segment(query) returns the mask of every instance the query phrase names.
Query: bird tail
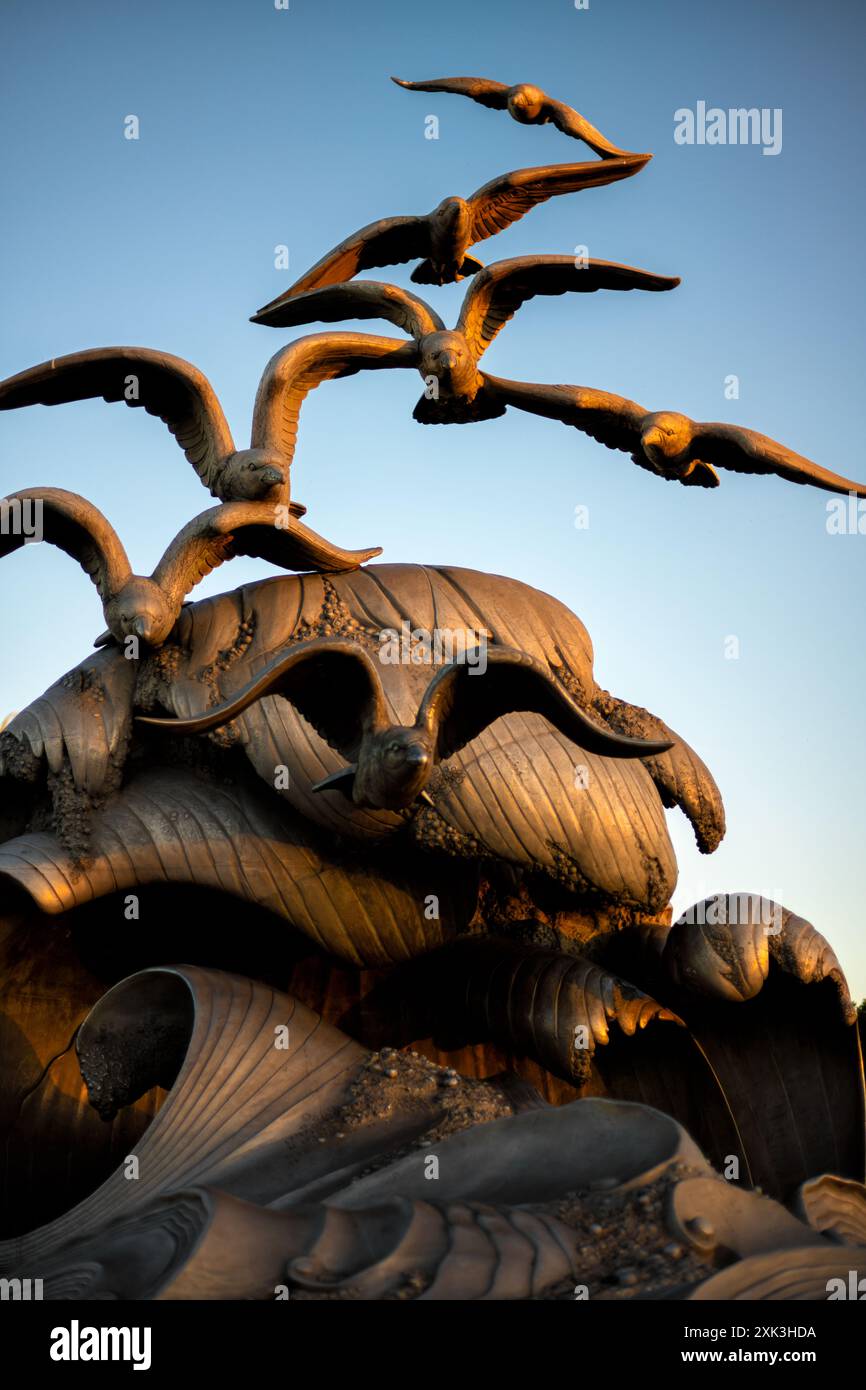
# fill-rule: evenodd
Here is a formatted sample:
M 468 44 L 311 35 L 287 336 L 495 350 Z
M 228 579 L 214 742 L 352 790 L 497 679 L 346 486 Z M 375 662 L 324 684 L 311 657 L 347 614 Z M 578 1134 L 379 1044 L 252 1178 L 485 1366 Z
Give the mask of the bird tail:
M 470 423 L 499 417 L 505 414 L 505 405 L 490 392 L 481 389 L 471 402 L 448 398 L 431 399 L 424 395 L 417 402 L 413 412 L 413 418 L 418 422 L 424 424 L 453 424 Z
M 440 285 L 444 283 L 441 274 L 437 272 L 432 263 L 429 259 L 425 259 L 413 271 L 410 278 L 415 284 L 432 285 Z M 456 279 L 459 280 L 475 274 L 484 268 L 483 263 L 470 256 L 465 256 Z

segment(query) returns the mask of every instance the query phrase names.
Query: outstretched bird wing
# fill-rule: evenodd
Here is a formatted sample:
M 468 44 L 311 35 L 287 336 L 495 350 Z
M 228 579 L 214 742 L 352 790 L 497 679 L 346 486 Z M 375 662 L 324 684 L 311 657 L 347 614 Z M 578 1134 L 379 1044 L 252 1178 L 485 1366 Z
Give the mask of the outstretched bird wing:
M 252 447 L 278 450 L 291 463 L 296 443 L 300 410 L 306 396 L 323 382 L 355 374 L 360 370 L 416 366 L 418 353 L 416 345 L 391 338 L 359 333 L 333 331 L 300 338 L 279 351 L 267 365 L 259 385 L 253 411 Z
M 568 136 L 581 140 L 603 158 L 627 156 L 629 152 L 614 145 L 595 127 L 575 109 L 545 94 L 544 114 L 556 128 Z
M 333 545 L 299 521 L 295 514 L 285 515 L 285 509 L 261 502 L 237 501 L 210 509 L 189 522 L 172 542 L 161 559 L 153 575 L 154 580 L 178 607 L 194 586 L 220 565 L 239 555 L 261 558 L 288 570 L 298 571 L 319 570 L 326 571 L 355 569 L 381 552 L 381 547 L 351 552 Z
M 638 173 L 650 159 L 650 155 L 631 155 L 623 158 L 582 163 L 541 166 L 513 171 L 499 176 L 475 192 L 469 200 L 472 218 L 472 243 L 480 242 L 505 229 L 539 204 L 554 196 L 612 183 Z
M 123 588 L 131 576 L 131 568 L 124 548 L 111 524 L 96 507 L 80 495 L 60 489 L 46 487 L 22 490 L 0 500 L 0 559 L 29 543 L 43 540 L 61 549 L 78 562 L 93 582 L 105 605 Z
M 696 423 L 693 436 L 692 455 L 707 463 L 740 473 L 753 474 L 775 474 L 791 482 L 811 485 L 824 490 L 843 494 L 852 493 L 866 499 L 866 485 L 846 478 L 822 467 L 763 434 L 737 426 L 719 423 Z
M 416 91 L 453 93 L 467 97 L 489 108 L 506 109 L 510 89 L 508 85 L 488 79 L 476 77 L 453 77 L 414 82 L 392 77 L 392 81 L 403 88 Z M 544 100 L 541 121 L 549 121 L 565 134 L 582 141 L 604 158 L 627 155 L 629 152 L 615 146 L 595 127 L 573 108 L 542 93 Z
M 142 408 L 163 420 L 212 495 L 220 496 L 220 477 L 226 457 L 235 451 L 231 432 L 214 390 L 205 376 L 191 363 L 162 352 L 137 347 L 109 347 L 78 352 L 40 364 L 0 383 L 0 409 L 12 409 L 35 404 L 53 405 L 98 398 Z
M 453 77 L 420 81 L 410 81 L 392 77 L 392 82 L 407 90 L 458 94 L 469 98 L 489 108 L 498 109 L 506 109 L 509 89 L 508 85 L 488 79 L 476 77 Z
M 552 385 L 528 383 L 502 379 L 484 374 L 485 389 L 503 404 L 564 423 L 580 430 L 607 447 L 630 455 L 634 463 L 656 476 L 673 477 L 658 474 L 642 450 L 641 435 L 647 411 L 635 402 L 608 392 L 575 385 Z M 718 487 L 718 478 L 709 464 L 697 463 L 689 474 L 675 479 L 686 486 Z
M 540 660 L 526 653 L 506 647 L 495 646 L 487 649 L 485 671 L 456 661 L 440 669 L 429 684 L 419 708 L 415 727 L 424 729 L 435 741 L 436 761 L 447 759 L 477 736 L 497 718 L 515 711 L 532 711 L 545 717 L 564 735 L 589 752 L 616 758 L 644 757 L 665 752 L 672 746 L 672 741 L 648 741 L 617 735 L 590 719 Z
M 430 254 L 429 217 L 407 215 L 378 220 L 353 233 L 324 256 L 284 293 L 258 311 L 256 318 L 302 292 L 350 280 L 361 271 L 381 266 L 403 263 Z
M 416 340 L 432 332 L 443 330 L 445 326 L 436 312 L 420 298 L 407 290 L 384 282 L 360 280 L 347 282 L 301 293 L 280 301 L 272 308 L 254 315 L 252 321 L 276 327 L 289 327 L 315 322 L 332 322 L 350 319 L 386 319 L 401 328 Z
M 490 264 L 473 278 L 464 299 L 457 328 L 464 333 L 477 360 L 523 303 L 537 295 L 559 295 L 569 292 L 592 292 L 602 289 L 663 291 L 675 288 L 680 282 L 679 278 L 658 275 L 632 267 L 598 260 L 591 260 L 578 268 L 573 257 L 546 255 L 511 258 Z
M 266 696 L 281 695 L 291 702 L 322 738 L 349 760 L 356 757 L 363 734 L 387 724 L 387 711 L 378 671 L 372 657 L 358 644 L 347 639 L 316 638 L 296 645 L 272 662 L 236 696 L 199 717 L 168 719 L 140 716 L 138 722 L 179 734 L 201 733 L 220 726 L 237 717 L 256 701 Z

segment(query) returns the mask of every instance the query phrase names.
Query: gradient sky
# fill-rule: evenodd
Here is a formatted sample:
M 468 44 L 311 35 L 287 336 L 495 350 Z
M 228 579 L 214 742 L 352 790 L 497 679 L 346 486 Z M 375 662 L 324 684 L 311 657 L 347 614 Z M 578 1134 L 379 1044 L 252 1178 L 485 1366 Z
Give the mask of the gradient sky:
M 0 222 L 1 375 L 74 350 L 117 343 L 156 347 L 194 361 L 213 381 L 240 443 L 246 441 L 255 386 L 267 359 L 294 333 L 253 326 L 246 319 L 346 234 L 381 215 L 422 212 L 513 167 L 593 157 L 551 128 L 526 128 L 468 101 L 399 91 L 386 79 L 465 73 L 536 83 L 579 109 L 619 145 L 656 154 L 639 178 L 548 203 L 478 250 L 482 260 L 588 246 L 591 255 L 684 277 L 672 295 L 615 294 L 533 301 L 501 334 L 483 362 L 495 375 L 605 387 L 647 405 L 755 427 L 834 470 L 866 479 L 861 413 L 864 324 L 862 59 L 866 12 L 848 0 L 729 0 L 722 6 L 683 0 L 592 0 L 587 12 L 564 0 L 440 0 L 435 4 L 294 0 L 281 12 L 268 0 L 5 1 L 0 12 L 0 96 L 5 214 Z M 422 384 L 414 373 L 377 373 L 323 386 L 304 406 L 292 485 L 314 528 L 343 545 L 382 544 L 385 560 L 457 564 L 511 575 L 556 595 L 581 616 L 595 641 L 597 679 L 616 694 L 652 709 L 694 745 L 718 778 L 730 826 L 720 851 L 703 859 L 681 814 L 669 813 L 681 869 L 676 910 L 715 890 L 765 893 L 810 919 L 836 948 L 858 998 L 866 994 L 863 905 L 866 744 L 863 734 L 866 536 L 828 536 L 825 493 L 727 473 L 715 494 L 661 482 L 572 429 L 518 413 L 474 427 L 422 428 L 410 416 Z M 158 419 L 100 402 L 0 414 L 1 491 L 50 483 L 84 493 L 109 516 L 142 573 L 209 498 Z M 21 708 L 84 656 L 103 623 L 95 590 L 67 556 L 35 545 L 4 561 L 0 632 L 0 716 Z M 782 108 L 783 149 L 775 158 L 752 146 L 677 146 L 673 112 L 703 100 L 710 106 Z M 269 573 L 260 562 L 237 561 L 201 585 L 199 597 Z M 455 321 L 463 289 L 456 285 L 427 293 L 446 321 Z M 274 246 L 289 245 L 291 274 L 274 269 Z M 406 286 L 411 265 L 374 273 Z M 140 140 L 123 139 L 124 117 L 139 116 Z M 426 115 L 440 117 L 439 141 L 423 138 Z M 740 400 L 724 398 L 727 375 L 740 377 Z M 574 529 L 575 506 L 589 507 L 589 530 Z M 729 636 L 739 638 L 739 660 L 724 658 Z

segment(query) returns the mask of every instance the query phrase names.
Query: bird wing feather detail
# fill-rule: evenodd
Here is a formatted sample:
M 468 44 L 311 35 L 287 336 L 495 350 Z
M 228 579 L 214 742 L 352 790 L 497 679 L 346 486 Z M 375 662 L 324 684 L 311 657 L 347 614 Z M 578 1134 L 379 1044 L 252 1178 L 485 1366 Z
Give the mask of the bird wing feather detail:
M 606 185 L 639 172 L 648 160 L 647 156 L 631 156 L 627 158 L 533 167 L 510 172 L 499 176 L 476 191 L 469 200 L 472 216 L 472 242 L 481 241 L 507 228 L 536 206 L 554 196 L 579 191 L 585 188 Z
M 331 332 L 305 336 L 276 353 L 265 369 L 257 393 L 253 414 L 252 447 L 278 449 L 290 463 L 294 455 L 301 407 L 307 395 L 323 382 L 351 375 L 363 369 L 416 366 L 418 357 L 417 345 L 396 339 L 358 333 Z
M 571 256 L 529 256 L 508 259 L 492 263 L 474 277 L 464 299 L 457 330 L 464 333 L 477 360 L 502 328 L 525 302 L 538 295 L 555 296 L 571 292 L 594 292 L 601 289 L 616 290 L 642 289 L 651 291 L 670 290 L 680 283 L 678 278 L 657 275 L 634 267 L 596 260 L 578 266 Z
M 203 482 L 215 496 L 220 496 L 220 477 L 226 458 L 235 451 L 232 435 L 215 392 L 206 377 L 188 361 L 155 350 L 131 347 L 107 347 L 75 353 L 38 365 L 0 383 L 0 410 L 38 404 L 50 406 L 95 398 L 141 408 L 163 420 Z

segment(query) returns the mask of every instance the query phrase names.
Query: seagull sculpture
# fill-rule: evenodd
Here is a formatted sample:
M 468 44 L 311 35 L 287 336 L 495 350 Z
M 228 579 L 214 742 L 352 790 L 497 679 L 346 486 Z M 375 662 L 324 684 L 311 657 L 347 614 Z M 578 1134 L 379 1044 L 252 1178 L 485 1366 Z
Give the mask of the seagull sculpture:
M 33 367 L 0 383 L 0 411 L 38 404 L 52 406 L 84 399 L 100 398 L 142 408 L 163 419 L 206 488 L 221 501 L 258 501 L 287 509 L 290 501 L 290 471 L 294 455 L 301 407 L 306 396 L 321 383 L 366 369 L 406 365 L 400 342 L 367 334 L 335 333 L 309 336 L 287 346 L 271 358 L 262 375 L 254 403 L 250 449 L 237 450 L 219 400 L 207 378 L 191 363 L 158 351 L 132 347 L 107 347 L 75 353 Z M 296 504 L 294 515 L 302 515 L 306 509 Z
M 424 258 L 410 276 L 414 283 L 442 285 L 460 280 L 481 270 L 481 262 L 467 254 L 470 247 L 507 228 L 539 204 L 552 197 L 608 184 L 638 173 L 650 159 L 650 155 L 632 155 L 622 158 L 573 164 L 559 164 L 522 169 L 499 176 L 465 199 L 456 196 L 446 197 L 429 215 L 390 217 L 364 226 L 333 248 L 285 292 L 259 312 L 263 314 L 302 292 L 353 279 L 362 270 Z
M 631 157 L 629 152 L 615 146 L 575 109 L 550 97 L 539 88 L 531 84 L 523 83 L 512 86 L 485 78 L 475 77 L 452 77 L 410 82 L 393 76 L 392 82 L 407 90 L 461 95 L 491 109 L 506 110 L 518 123 L 538 125 L 550 123 L 566 135 L 581 140 L 604 159 Z
M 389 320 L 414 338 L 406 354 L 424 378 L 427 390 L 416 406 L 414 416 L 423 423 L 461 423 L 503 415 L 505 407 L 498 397 L 486 389 L 487 376 L 478 370 L 478 361 L 502 328 L 525 302 L 538 295 L 559 295 L 569 292 L 592 292 L 602 289 L 664 291 L 677 287 L 680 279 L 593 259 L 579 265 L 569 256 L 528 256 L 494 262 L 474 277 L 467 289 L 456 328 L 449 331 L 433 308 L 411 292 L 387 283 L 361 280 L 337 284 L 285 299 L 253 316 L 255 322 L 282 328 L 317 321 L 378 318 Z
M 716 422 L 697 422 L 678 412 L 650 412 L 633 401 L 608 392 L 574 385 L 540 385 L 485 376 L 485 392 L 503 408 L 510 406 L 573 426 L 610 448 L 630 454 L 633 462 L 658 476 L 690 486 L 718 487 L 717 467 L 745 474 L 774 474 L 793 483 L 808 484 L 827 491 L 866 497 L 866 486 L 824 468 L 765 435 L 740 426 Z
M 358 552 L 340 551 L 299 521 L 292 503 L 284 526 L 275 525 L 274 510 L 268 503 L 238 501 L 216 506 L 193 519 L 171 543 L 150 577 L 134 575 L 119 536 L 102 513 L 78 493 L 47 487 L 19 491 L 0 501 L 4 516 L 20 515 L 25 506 L 38 523 L 39 538 L 62 549 L 82 566 L 99 591 L 108 630 L 93 643 L 98 647 L 136 637 L 149 647 L 159 647 L 171 633 L 189 591 L 212 570 L 237 555 L 255 556 L 292 570 L 355 568 L 380 552 L 376 549 Z M 32 541 L 21 528 L 5 527 L 0 532 L 0 559 Z
M 190 718 L 139 717 L 139 723 L 179 734 L 199 734 L 228 723 L 260 698 L 278 693 L 288 699 L 326 741 L 348 760 L 348 766 L 317 784 L 315 791 L 340 790 L 359 806 L 396 810 L 407 808 L 419 797 L 429 800 L 424 790 L 436 765 L 459 751 L 498 718 L 513 711 L 531 711 L 542 715 L 586 751 L 614 758 L 638 758 L 667 752 L 673 741 L 644 740 L 610 732 L 590 719 L 539 659 L 502 645 L 488 648 L 484 673 L 457 661 L 441 667 L 428 683 L 413 726 L 392 725 L 376 661 L 359 643 L 344 639 L 319 638 L 298 644 L 271 663 L 235 697 L 201 716 Z

